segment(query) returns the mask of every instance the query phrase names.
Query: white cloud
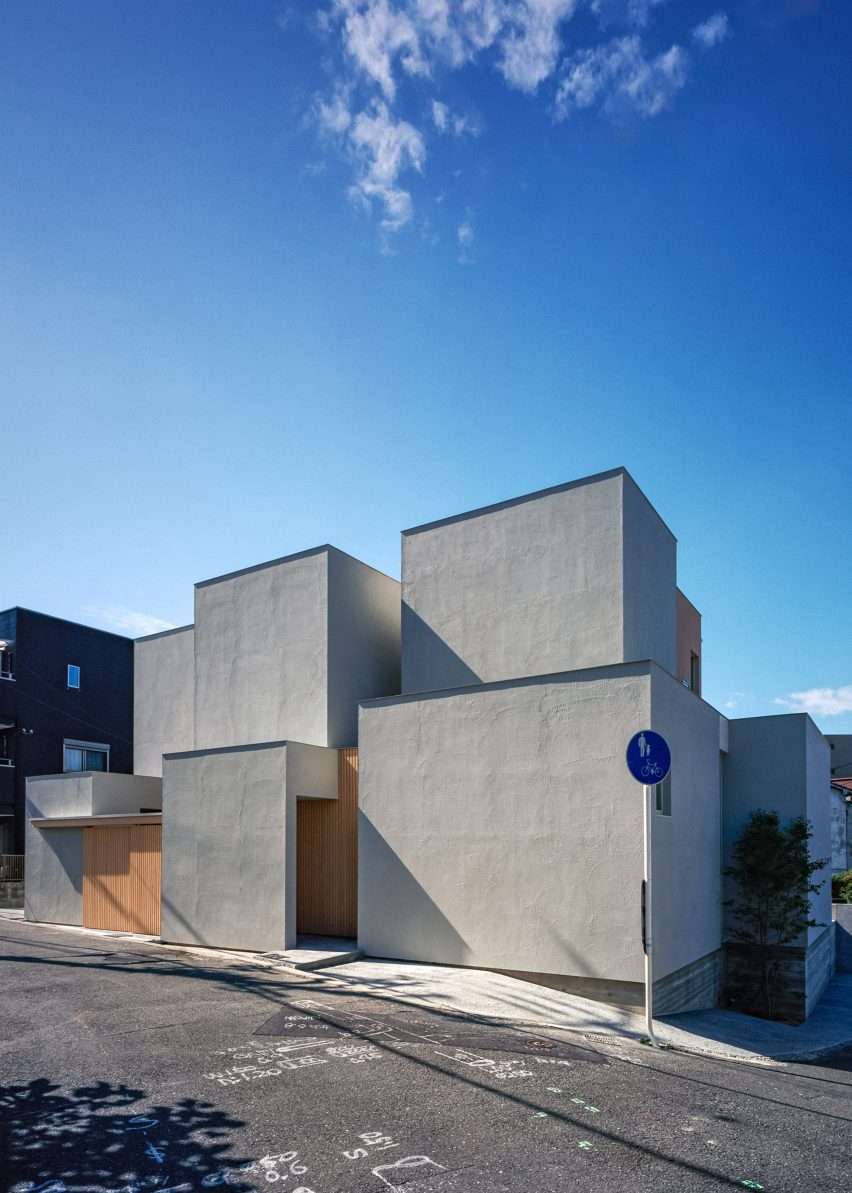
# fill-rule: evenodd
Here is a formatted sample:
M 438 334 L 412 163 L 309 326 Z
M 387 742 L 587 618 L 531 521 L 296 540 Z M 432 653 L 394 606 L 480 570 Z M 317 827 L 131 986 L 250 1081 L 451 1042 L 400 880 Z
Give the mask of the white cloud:
M 550 84 L 554 119 L 565 119 L 573 109 L 598 106 L 615 120 L 630 115 L 650 118 L 662 112 L 685 84 L 689 58 L 679 44 L 658 55 L 647 56 L 638 32 L 650 24 L 654 10 L 666 0 L 327 0 L 316 19 L 337 76 L 331 91 L 314 102 L 315 127 L 338 142 L 340 149 L 355 162 L 356 176 L 349 194 L 371 206 L 375 199 L 381 209 L 384 232 L 393 232 L 411 221 L 413 196 L 397 182 L 404 170 L 424 170 L 427 135 L 478 136 L 481 130 L 475 118 L 455 112 L 435 94 L 433 81 L 440 73 L 482 62 L 498 72 L 509 87 L 532 96 Z M 565 27 L 579 11 L 592 12 L 602 27 L 620 24 L 632 32 L 565 56 Z M 691 30 L 694 43 L 705 48 L 719 43 L 727 33 L 727 17 L 721 11 Z M 421 89 L 420 110 L 428 114 L 419 129 L 400 115 L 413 84 Z
M 510 14 L 505 31 L 500 39 L 502 54 L 499 67 L 508 84 L 530 94 L 555 71 L 562 45 L 558 26 L 573 15 L 576 5 L 575 0 L 526 0 L 526 2 L 509 6 Z
M 689 57 L 681 47 L 674 45 L 668 50 L 650 59 L 646 57 L 639 36 L 634 34 L 612 40 L 600 47 L 579 51 L 566 61 L 566 72 L 557 90 L 554 112 L 557 119 L 565 119 L 573 109 L 581 109 L 598 105 L 612 117 L 617 118 L 628 113 L 635 113 L 645 118 L 654 117 L 667 108 L 674 96 L 685 84 Z
M 729 32 L 729 23 L 727 14 L 721 11 L 716 13 L 692 29 L 692 37 L 694 42 L 703 49 L 710 49 L 724 41 Z
M 453 113 L 445 103 L 433 99 L 431 106 L 431 114 L 433 123 L 437 131 L 442 134 L 450 133 L 457 137 L 465 135 L 478 136 L 480 131 L 476 122 L 469 117 Z
M 349 145 L 358 163 L 358 176 L 350 191 L 352 197 L 369 205 L 376 199 L 383 209 L 382 227 L 387 231 L 396 231 L 410 220 L 412 212 L 411 194 L 397 185 L 399 176 L 406 168 L 422 172 L 426 154 L 423 138 L 415 127 L 403 120 L 396 120 L 384 102 L 376 99 L 370 109 L 360 112 L 354 119 L 348 132 Z
M 337 8 L 342 17 L 345 49 L 360 69 L 380 86 L 387 100 L 393 101 L 396 93 L 396 81 L 394 75 L 394 62 L 398 59 L 403 70 L 410 75 L 424 75 L 430 72 L 421 52 L 418 31 L 411 17 L 403 10 L 384 0 L 338 0 Z
M 120 606 L 87 606 L 82 610 L 85 616 L 98 622 L 101 627 L 135 638 L 175 628 L 175 624 L 154 615 L 136 611 Z
M 475 232 L 470 219 L 466 219 L 457 227 L 457 240 L 459 248 L 459 255 L 458 259 L 460 264 L 470 264 L 472 260 L 471 252 L 475 238 Z
M 816 716 L 833 716 L 852 712 L 852 684 L 835 688 L 815 688 L 791 693 L 786 697 L 775 699 L 774 703 L 785 707 L 792 712 L 804 712 Z

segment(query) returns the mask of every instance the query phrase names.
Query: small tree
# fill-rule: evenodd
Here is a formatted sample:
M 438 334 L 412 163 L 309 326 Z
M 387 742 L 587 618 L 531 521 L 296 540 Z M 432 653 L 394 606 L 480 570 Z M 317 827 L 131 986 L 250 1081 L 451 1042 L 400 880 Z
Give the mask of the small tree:
M 778 946 L 788 945 L 798 941 L 802 933 L 818 923 L 810 916 L 810 896 L 817 893 L 825 883 L 812 882 L 813 874 L 825 866 L 828 859 L 809 860 L 809 843 L 812 833 L 810 823 L 798 816 L 782 829 L 777 813 L 759 810 L 753 813 L 733 849 L 732 864 L 723 873 L 735 881 L 738 889 L 736 896 L 725 901 L 735 920 L 733 938 L 750 946 L 756 958 L 760 975 L 758 1006 L 766 1016 L 772 1016 L 778 970 L 777 962 L 773 964 L 773 955 Z

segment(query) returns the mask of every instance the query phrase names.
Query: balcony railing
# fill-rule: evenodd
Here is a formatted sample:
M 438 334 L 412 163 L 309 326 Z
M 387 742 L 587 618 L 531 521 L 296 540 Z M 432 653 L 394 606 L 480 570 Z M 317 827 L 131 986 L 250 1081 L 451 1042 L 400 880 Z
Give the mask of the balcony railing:
M 0 883 L 5 882 L 13 882 L 18 883 L 24 881 L 24 855 L 10 854 L 0 854 Z
M 10 758 L 0 756 L 0 767 L 14 767 L 15 765 L 14 760 Z
M 0 670 L 0 680 L 7 680 L 14 681 L 15 675 L 13 671 L 5 670 Z

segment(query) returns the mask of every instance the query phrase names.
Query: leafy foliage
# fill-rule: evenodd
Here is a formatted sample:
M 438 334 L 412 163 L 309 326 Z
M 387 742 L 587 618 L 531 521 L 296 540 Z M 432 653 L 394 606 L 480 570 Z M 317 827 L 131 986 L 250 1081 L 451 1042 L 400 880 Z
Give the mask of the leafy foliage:
M 838 873 L 832 876 L 832 901 L 837 902 L 852 903 L 852 869 Z
M 800 816 L 782 828 L 777 812 L 758 810 L 753 812 L 733 849 L 732 864 L 723 872 L 737 884 L 737 895 L 725 902 L 733 917 L 733 938 L 751 947 L 758 963 L 760 978 L 757 1005 L 762 1013 L 772 1016 L 780 967 L 774 961 L 778 947 L 797 943 L 808 928 L 818 926 L 810 912 L 810 897 L 821 889 L 825 882 L 814 883 L 813 875 L 827 864 L 827 858 L 810 860 L 809 843 L 812 836 L 811 825 Z

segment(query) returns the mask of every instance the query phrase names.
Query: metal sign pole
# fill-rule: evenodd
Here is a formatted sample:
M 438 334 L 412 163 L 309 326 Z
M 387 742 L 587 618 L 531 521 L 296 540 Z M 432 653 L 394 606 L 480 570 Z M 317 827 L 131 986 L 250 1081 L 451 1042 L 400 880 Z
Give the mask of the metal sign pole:
M 643 784 L 643 824 L 645 895 L 644 906 L 645 913 L 644 966 L 645 988 L 645 1011 L 646 1031 L 652 1046 L 659 1047 L 653 1028 L 653 975 L 652 942 L 653 929 L 652 924 L 652 825 L 653 821 L 651 804 L 652 789 L 649 785 Z

